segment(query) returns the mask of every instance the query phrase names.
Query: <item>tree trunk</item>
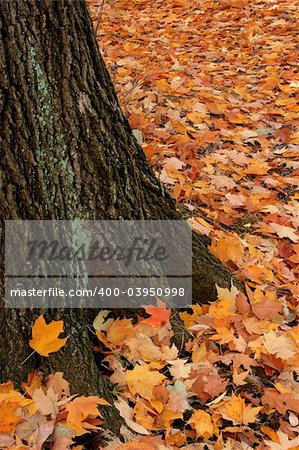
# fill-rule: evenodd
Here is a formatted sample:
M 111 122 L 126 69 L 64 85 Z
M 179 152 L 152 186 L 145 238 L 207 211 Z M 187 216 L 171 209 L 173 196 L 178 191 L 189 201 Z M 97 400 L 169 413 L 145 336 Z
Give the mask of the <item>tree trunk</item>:
M 133 136 L 129 125 L 120 108 L 109 76 L 98 50 L 86 4 L 79 0 L 1 0 L 0 7 L 1 42 L 0 47 L 0 86 L 1 147 L 3 154 L 1 161 L 1 219 L 179 219 L 173 201 L 157 180 L 148 166 L 142 150 Z M 99 394 L 111 400 L 109 390 L 100 375 L 93 357 L 88 334 L 89 312 L 80 310 L 49 311 L 47 316 L 63 318 L 71 338 L 65 348 L 47 359 L 34 356 L 21 365 L 31 351 L 27 345 L 32 322 L 40 312 L 27 310 L 6 310 L 2 308 L 0 315 L 1 325 L 1 338 L 0 359 L 2 381 L 9 379 L 18 382 L 26 378 L 28 371 L 41 365 L 48 371 L 63 371 L 73 390 L 82 394 Z M 229 286 L 232 276 L 208 251 L 202 238 L 194 235 L 193 250 L 193 299 L 201 302 L 213 299 L 216 281 L 220 286 Z M 109 424 L 115 431 L 119 424 L 117 414 L 111 408 Z M 3 257 L 3 231 L 0 238 Z M 3 300 L 3 278 L 1 296 Z

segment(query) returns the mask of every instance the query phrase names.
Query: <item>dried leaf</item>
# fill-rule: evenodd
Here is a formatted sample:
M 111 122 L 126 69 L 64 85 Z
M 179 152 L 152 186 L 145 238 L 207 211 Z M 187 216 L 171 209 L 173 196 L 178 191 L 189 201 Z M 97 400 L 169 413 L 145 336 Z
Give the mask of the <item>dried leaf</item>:
M 68 338 L 58 338 L 59 334 L 63 332 L 63 321 L 53 321 L 48 324 L 47 325 L 44 318 L 42 314 L 36 320 L 32 328 L 32 338 L 29 342 L 30 347 L 34 349 L 38 353 L 43 356 L 49 357 L 49 353 L 58 352 L 66 343 Z

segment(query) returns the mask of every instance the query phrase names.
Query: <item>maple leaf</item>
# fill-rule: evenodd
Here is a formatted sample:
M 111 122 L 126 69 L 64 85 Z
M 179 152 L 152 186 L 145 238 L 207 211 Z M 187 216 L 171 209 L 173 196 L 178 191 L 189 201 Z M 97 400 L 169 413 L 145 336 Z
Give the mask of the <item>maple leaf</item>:
M 148 400 L 151 400 L 153 396 L 153 387 L 160 385 L 165 378 L 165 376 L 160 373 L 156 370 L 150 370 L 150 366 L 147 364 L 141 365 L 136 365 L 133 370 L 127 370 L 126 376 L 127 384 L 133 396 L 137 394 Z
M 187 312 L 183 312 L 179 313 L 180 318 L 181 318 L 184 323 L 185 327 L 188 329 L 197 323 L 196 322 L 197 317 L 201 315 L 202 313 L 202 308 L 200 305 L 196 304 L 194 305 L 192 305 L 192 307 L 193 313 L 191 314 Z
M 222 262 L 227 263 L 231 261 L 238 266 L 243 261 L 244 251 L 242 243 L 238 235 L 234 233 L 229 233 L 219 232 L 218 234 L 219 238 L 213 237 L 211 246 L 209 248 L 212 254 L 222 261 Z
M 209 399 L 215 397 L 224 392 L 227 386 L 227 381 L 221 378 L 216 369 L 211 370 L 208 368 L 202 368 L 194 373 L 195 378 L 196 377 L 195 381 L 192 385 L 192 391 L 195 392 L 205 403 Z
M 58 399 L 59 395 L 51 388 L 50 387 L 46 393 L 41 389 L 43 388 L 37 388 L 32 395 L 32 397 L 34 401 L 37 408 L 42 415 L 51 415 L 52 418 L 56 418 L 58 414 L 59 410 L 58 403 Z
M 122 319 L 117 319 L 110 324 L 107 329 L 107 338 L 110 343 L 114 346 L 116 347 L 120 347 L 122 343 L 122 342 L 135 337 L 135 333 L 133 328 L 131 319 L 127 319 L 126 318 Z
M 221 318 L 233 316 L 235 315 L 235 301 L 230 298 L 223 298 L 220 300 L 216 300 L 218 301 L 213 302 L 209 309 L 209 311 L 210 315 L 214 318 Z
M 297 243 L 299 240 L 299 236 L 295 234 L 295 230 L 292 228 L 287 226 L 283 226 L 276 223 L 272 223 L 271 222 L 270 227 L 280 238 L 288 238 L 293 242 Z
M 108 323 L 109 325 L 113 319 L 106 320 L 107 317 L 110 312 L 111 311 L 105 310 L 101 310 L 96 317 L 93 322 L 93 326 L 96 331 L 106 331 Z
M 212 226 L 203 219 L 201 217 L 197 217 L 195 218 L 189 218 L 187 221 L 192 228 L 194 230 L 202 234 L 209 235 L 213 228 Z
M 170 374 L 175 378 L 177 379 L 181 378 L 185 379 L 189 377 L 191 369 L 191 364 L 186 364 L 187 360 L 179 359 L 178 359 L 174 361 L 169 361 L 169 362 L 172 366 L 169 370 Z
M 245 197 L 241 194 L 236 195 L 228 193 L 228 194 L 225 195 L 225 198 L 229 201 L 230 205 L 235 207 L 239 207 L 243 206 L 246 200 L 246 197 Z
M 268 353 L 273 354 L 277 356 L 282 359 L 286 360 L 293 357 L 296 353 L 295 345 L 291 339 L 286 336 L 282 335 L 280 336 L 276 334 L 272 329 L 268 333 L 264 334 L 263 339 L 263 343 L 264 347 Z
M 88 429 L 92 429 L 97 428 L 87 423 L 88 416 L 96 417 L 100 416 L 100 412 L 98 409 L 98 405 L 111 406 L 106 400 L 96 396 L 88 396 L 90 397 L 81 396 L 76 398 L 70 403 L 66 406 L 65 411 L 68 413 L 67 418 L 67 425 L 76 432 L 77 435 L 84 434 Z
M 211 398 L 217 396 L 225 390 L 227 386 L 228 382 L 222 378 L 221 379 L 220 375 L 216 372 L 217 373 L 213 376 L 212 372 L 207 378 L 207 382 L 208 381 L 206 386 L 204 386 L 204 392 L 206 392 L 210 397 Z
M 226 400 L 221 403 L 220 406 L 214 404 L 213 407 L 216 406 L 217 412 L 220 412 L 224 418 L 228 420 L 232 420 L 234 424 L 241 424 L 248 425 L 248 424 L 256 421 L 256 417 L 263 407 L 254 407 L 245 404 L 245 400 L 239 396 L 234 395 L 228 400 Z
M 228 329 L 225 327 L 217 327 L 216 329 L 217 333 L 210 338 L 212 340 L 216 340 L 223 344 L 227 344 L 228 343 L 233 342 L 234 338 L 234 330 L 232 329 Z
M 188 422 L 195 430 L 198 438 L 199 437 L 210 438 L 214 433 L 214 429 L 211 417 L 209 414 L 201 410 L 198 410 L 193 414 Z
M 58 398 L 60 399 L 64 396 L 69 396 L 70 394 L 69 384 L 63 377 L 63 373 L 61 372 L 57 372 L 54 374 L 50 374 L 47 379 L 47 384 L 46 382 L 47 389 L 51 388 L 57 395 L 58 393 Z
M 40 388 L 42 384 L 42 378 L 41 374 L 37 371 L 36 371 L 28 373 L 27 382 L 23 382 L 21 386 L 23 390 L 28 396 L 32 397 L 32 395 L 36 389 Z
M 269 298 L 265 298 L 260 302 L 256 303 L 252 305 L 252 310 L 255 315 L 261 320 L 275 316 L 280 313 L 282 313 L 283 307 L 282 303 L 281 303 L 277 300 L 273 300 Z
M 118 361 L 114 355 L 108 355 L 107 357 L 103 359 L 104 362 L 107 361 L 109 365 L 110 370 L 114 372 L 113 373 L 110 377 L 110 381 L 114 384 L 118 384 L 120 386 L 124 386 L 126 385 L 125 374 L 124 369 L 121 363 L 121 362 Z
M 134 410 L 134 416 L 137 423 L 138 423 L 148 430 L 153 430 L 151 429 L 155 428 L 154 423 L 154 419 L 153 415 L 150 414 L 150 411 L 153 409 L 146 406 L 144 401 L 143 400 L 139 400 L 135 405 Z M 152 407 L 152 402 L 151 405 Z
M 17 403 L 13 403 L 8 400 L 4 400 L 1 404 L 0 413 L 0 432 L 3 433 L 9 433 L 14 430 L 14 429 L 18 423 L 22 422 L 23 418 L 18 414 L 16 414 L 18 409 L 18 405 Z
M 133 421 L 133 413 L 134 413 L 133 409 L 129 406 L 127 402 L 120 398 L 118 398 L 118 400 L 114 402 L 114 406 L 116 407 L 119 412 L 121 417 L 125 420 L 126 424 L 134 431 L 140 434 L 146 435 L 150 434 L 148 430 L 143 426 Z
M 150 306 L 146 306 L 145 309 L 148 314 L 152 316 L 151 317 L 143 320 L 140 322 L 150 325 L 155 326 L 164 325 L 169 323 L 170 316 L 171 314 L 171 310 L 166 308 L 166 306 L 159 298 L 157 301 L 157 305 L 156 307 L 152 305 Z
M 43 314 L 36 319 L 36 320 L 32 328 L 32 338 L 29 342 L 30 347 L 34 349 L 38 353 L 43 356 L 48 357 L 50 353 L 57 352 L 66 344 L 68 337 L 64 338 L 58 338 L 59 334 L 63 332 L 63 321 L 53 321 L 48 324 L 45 321 Z
M 136 339 L 132 340 L 132 346 L 135 352 L 131 352 L 130 358 L 134 360 L 133 353 L 136 358 L 136 355 L 144 361 L 158 361 L 162 360 L 162 353 L 159 347 L 153 343 L 152 339 L 140 332 L 138 334 Z M 131 347 L 130 343 L 127 344 Z
M 30 419 L 16 426 L 16 435 L 21 439 L 28 442 L 28 447 L 31 448 L 41 449 L 44 448 L 43 444 L 52 433 L 53 433 L 55 425 L 55 420 L 47 420 L 45 416 L 37 414 L 30 417 Z M 28 426 L 30 427 L 28 430 Z

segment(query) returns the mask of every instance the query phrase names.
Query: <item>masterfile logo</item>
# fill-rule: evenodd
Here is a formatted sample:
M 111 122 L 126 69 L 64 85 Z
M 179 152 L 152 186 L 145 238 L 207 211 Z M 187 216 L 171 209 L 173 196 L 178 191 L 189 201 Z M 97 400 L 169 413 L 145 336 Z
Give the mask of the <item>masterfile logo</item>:
M 184 306 L 191 301 L 192 251 L 192 232 L 186 221 L 82 221 L 5 221 L 5 266 L 7 307 L 136 307 L 153 302 L 153 297 L 160 297 L 171 306 Z M 24 300 L 20 306 L 19 298 Z

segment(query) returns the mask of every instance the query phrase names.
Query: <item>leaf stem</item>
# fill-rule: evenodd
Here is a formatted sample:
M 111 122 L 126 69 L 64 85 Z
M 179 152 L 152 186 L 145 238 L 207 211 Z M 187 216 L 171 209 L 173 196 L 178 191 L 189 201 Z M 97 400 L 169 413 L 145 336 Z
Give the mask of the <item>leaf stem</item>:
M 34 351 L 30 354 L 29 355 L 21 364 L 22 366 L 35 352 L 35 350 L 32 350 Z

